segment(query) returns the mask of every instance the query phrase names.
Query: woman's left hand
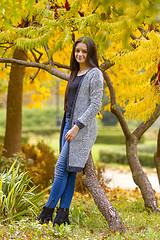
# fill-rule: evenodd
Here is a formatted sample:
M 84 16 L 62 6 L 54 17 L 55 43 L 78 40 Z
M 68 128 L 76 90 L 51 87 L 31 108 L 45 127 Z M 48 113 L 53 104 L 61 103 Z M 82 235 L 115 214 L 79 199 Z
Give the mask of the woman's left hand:
M 65 138 L 67 142 L 71 142 L 72 140 L 77 134 L 79 130 L 79 127 L 76 125 L 75 125 L 66 133 Z

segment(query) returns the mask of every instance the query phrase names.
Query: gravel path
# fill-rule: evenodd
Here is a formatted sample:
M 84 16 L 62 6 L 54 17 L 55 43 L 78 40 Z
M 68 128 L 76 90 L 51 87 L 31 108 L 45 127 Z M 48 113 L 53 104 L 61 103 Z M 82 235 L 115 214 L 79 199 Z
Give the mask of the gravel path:
M 117 187 L 119 186 L 120 188 L 125 189 L 132 189 L 134 190 L 137 186 L 134 182 L 131 173 L 127 172 L 122 172 L 119 170 L 106 169 L 106 173 L 105 171 L 104 176 L 107 179 L 112 180 L 106 185 L 112 188 Z M 160 188 L 158 180 L 157 175 L 156 173 L 146 173 L 148 178 L 151 183 L 154 190 L 158 193 L 160 193 Z

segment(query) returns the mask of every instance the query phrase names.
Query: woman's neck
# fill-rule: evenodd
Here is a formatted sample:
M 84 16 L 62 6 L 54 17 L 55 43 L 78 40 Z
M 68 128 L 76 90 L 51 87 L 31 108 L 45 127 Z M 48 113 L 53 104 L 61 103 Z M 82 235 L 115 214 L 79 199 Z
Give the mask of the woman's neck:
M 85 74 L 90 68 L 91 70 L 91 67 L 85 64 L 79 64 L 79 70 L 77 74 L 77 76 Z

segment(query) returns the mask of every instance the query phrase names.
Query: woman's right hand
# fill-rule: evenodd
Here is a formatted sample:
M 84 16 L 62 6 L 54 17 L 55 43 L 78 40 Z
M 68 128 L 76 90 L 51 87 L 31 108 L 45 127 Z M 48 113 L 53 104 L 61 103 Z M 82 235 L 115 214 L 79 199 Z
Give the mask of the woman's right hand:
M 65 138 L 67 142 L 71 142 L 73 139 L 77 134 L 79 130 L 79 127 L 76 125 L 75 125 L 66 133 Z

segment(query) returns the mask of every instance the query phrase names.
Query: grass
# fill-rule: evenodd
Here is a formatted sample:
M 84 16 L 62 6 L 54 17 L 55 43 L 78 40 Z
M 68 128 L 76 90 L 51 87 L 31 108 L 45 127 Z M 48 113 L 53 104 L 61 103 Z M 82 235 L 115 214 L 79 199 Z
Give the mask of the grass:
M 97 208 L 95 204 L 89 195 L 82 195 L 78 193 L 75 193 L 70 212 L 70 218 L 71 224 L 70 226 L 52 227 L 52 224 L 48 225 L 39 225 L 35 220 L 23 219 L 19 221 L 15 221 L 4 223 L 0 225 L 0 239 L 63 239 L 86 240 L 91 239 L 96 240 L 103 240 L 107 239 L 112 240 L 120 239 L 124 240 L 135 239 L 145 239 L 160 240 L 160 214 L 151 213 L 146 211 L 141 195 L 137 189 L 135 191 L 127 190 L 106 188 L 106 192 L 110 200 L 117 210 L 124 223 L 126 232 L 121 235 L 118 233 L 110 233 L 107 222 Z M 24 110 L 25 122 L 23 119 L 23 126 L 29 129 L 38 127 L 49 127 L 54 125 L 55 113 L 47 114 L 47 107 L 46 111 L 34 109 L 31 115 L 29 110 Z M 29 143 L 35 143 L 42 139 L 58 153 L 59 143 L 59 133 L 57 132 L 49 136 L 38 136 L 32 133 L 29 134 Z M 125 144 L 117 145 L 95 144 L 92 149 L 93 157 L 95 162 L 99 161 L 99 152 L 102 150 L 125 151 Z M 154 129 L 149 133 L 147 133 L 146 141 L 138 146 L 139 151 L 144 152 L 154 152 L 156 148 L 155 133 Z M 4 131 L 5 115 L 4 110 L 0 110 L 0 132 Z M 98 124 L 102 135 L 103 130 L 108 128 L 103 128 L 99 119 L 98 120 Z M 120 127 L 114 128 L 115 132 L 120 131 Z M 109 164 L 115 167 L 119 168 L 119 165 L 113 164 Z M 109 127 L 108 131 L 113 131 L 113 127 Z M 160 201 L 160 196 L 158 196 L 158 200 Z M 122 166 L 124 167 L 129 168 L 126 166 Z
M 113 189 L 106 188 L 106 192 L 111 202 L 117 210 L 125 226 L 125 234 L 114 233 L 110 232 L 106 221 L 102 215 L 98 210 L 95 204 L 88 194 L 82 195 L 79 193 L 75 193 L 72 203 L 70 211 L 70 219 L 71 225 L 67 226 L 56 226 L 53 228 L 51 223 L 48 225 L 41 225 L 34 221 L 26 220 L 16 221 L 18 222 L 13 221 L 9 223 L 0 225 L 0 233 L 1 239 L 30 239 L 34 240 L 43 239 L 60 239 L 89 240 L 87 239 L 96 240 L 114 240 L 118 239 L 127 240 L 131 239 L 134 240 L 145 239 L 151 240 L 156 240 L 160 239 L 160 214 L 156 213 L 148 212 L 144 207 L 143 201 L 141 195 L 137 189 L 128 191 L 117 188 Z M 159 202 L 160 200 L 160 196 L 158 196 Z

